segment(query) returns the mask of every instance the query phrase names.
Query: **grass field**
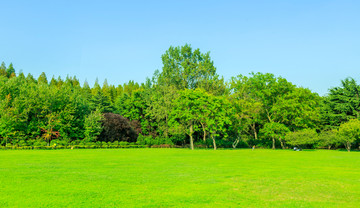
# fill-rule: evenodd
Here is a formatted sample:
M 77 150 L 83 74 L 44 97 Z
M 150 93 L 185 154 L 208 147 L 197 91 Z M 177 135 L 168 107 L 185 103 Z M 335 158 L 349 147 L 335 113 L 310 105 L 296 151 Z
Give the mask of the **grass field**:
M 96 150 L 47 150 L 0 151 L 0 207 L 204 207 L 360 207 L 360 152 L 349 153 L 340 151 L 304 151 L 300 152 L 276 150 L 220 150 L 216 151 L 210 150 L 164 149 L 100 149 Z

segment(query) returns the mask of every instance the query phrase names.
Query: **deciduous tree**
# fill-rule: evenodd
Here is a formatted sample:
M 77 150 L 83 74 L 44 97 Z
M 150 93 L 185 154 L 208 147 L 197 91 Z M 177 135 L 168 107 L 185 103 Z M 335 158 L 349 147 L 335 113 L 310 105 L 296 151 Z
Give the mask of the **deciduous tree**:
M 271 139 L 272 139 L 272 149 L 275 149 L 275 145 L 276 139 L 279 139 L 282 149 L 286 148 L 285 147 L 283 141 L 284 138 L 287 132 L 288 134 L 289 130 L 284 124 L 283 124 L 275 122 L 269 122 L 271 123 L 266 123 L 264 126 L 260 131 L 262 133 L 267 137 Z
M 360 138 L 360 121 L 357 119 L 352 119 L 347 122 L 340 125 L 339 130 L 339 134 L 341 137 L 341 142 L 343 142 L 347 150 L 348 151 L 350 152 L 352 144 Z

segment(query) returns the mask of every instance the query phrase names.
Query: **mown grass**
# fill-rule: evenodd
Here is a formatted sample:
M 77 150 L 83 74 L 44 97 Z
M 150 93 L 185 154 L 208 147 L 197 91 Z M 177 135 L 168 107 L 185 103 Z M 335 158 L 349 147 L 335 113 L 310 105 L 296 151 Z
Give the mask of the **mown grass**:
M 203 207 L 358 207 L 360 202 L 360 152 L 324 151 L 304 151 L 300 152 L 276 150 L 217 150 L 157 149 L 97 149 L 95 150 L 44 150 L 0 151 L 0 207 Z

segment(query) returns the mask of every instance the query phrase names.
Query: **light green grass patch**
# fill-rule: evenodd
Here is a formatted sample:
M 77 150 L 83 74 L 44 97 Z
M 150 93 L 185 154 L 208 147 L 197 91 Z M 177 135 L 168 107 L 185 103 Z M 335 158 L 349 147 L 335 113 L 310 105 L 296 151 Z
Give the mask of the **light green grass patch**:
M 220 150 L 216 151 L 210 150 L 164 149 L 97 149 L 95 150 L 58 150 L 50 151 L 32 150 L 16 151 L 0 151 L 0 207 L 203 207 L 357 207 L 360 203 L 360 152 L 322 151 L 304 151 L 300 152 L 276 150 Z

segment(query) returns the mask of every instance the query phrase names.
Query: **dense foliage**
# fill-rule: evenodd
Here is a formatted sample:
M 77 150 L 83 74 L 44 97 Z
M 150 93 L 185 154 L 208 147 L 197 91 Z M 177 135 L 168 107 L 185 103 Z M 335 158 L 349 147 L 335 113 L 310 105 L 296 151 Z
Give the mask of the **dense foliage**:
M 152 78 L 141 84 L 131 81 L 119 86 L 109 85 L 106 80 L 101 87 L 97 79 L 93 87 L 86 82 L 81 86 L 76 77 L 53 78 L 49 81 L 44 72 L 36 79 L 30 74 L 16 73 L 12 63 L 8 66 L 3 62 L 0 67 L 0 146 L 35 146 L 59 144 L 66 145 L 77 145 L 81 143 L 102 144 L 106 142 L 136 142 L 142 145 L 158 145 L 200 147 L 210 147 L 215 149 L 219 147 L 249 147 L 254 145 L 266 148 L 273 147 L 291 148 L 297 146 L 308 148 L 359 148 L 360 87 L 353 78 L 348 78 L 342 81 L 340 86 L 329 89 L 329 93 L 322 97 L 306 88 L 298 87 L 285 79 L 269 73 L 252 73 L 248 76 L 238 75 L 226 82 L 218 74 L 209 53 L 201 53 L 199 49 L 193 50 L 189 44 L 181 47 L 170 47 L 162 57 L 163 65 L 162 70 L 157 70 Z

